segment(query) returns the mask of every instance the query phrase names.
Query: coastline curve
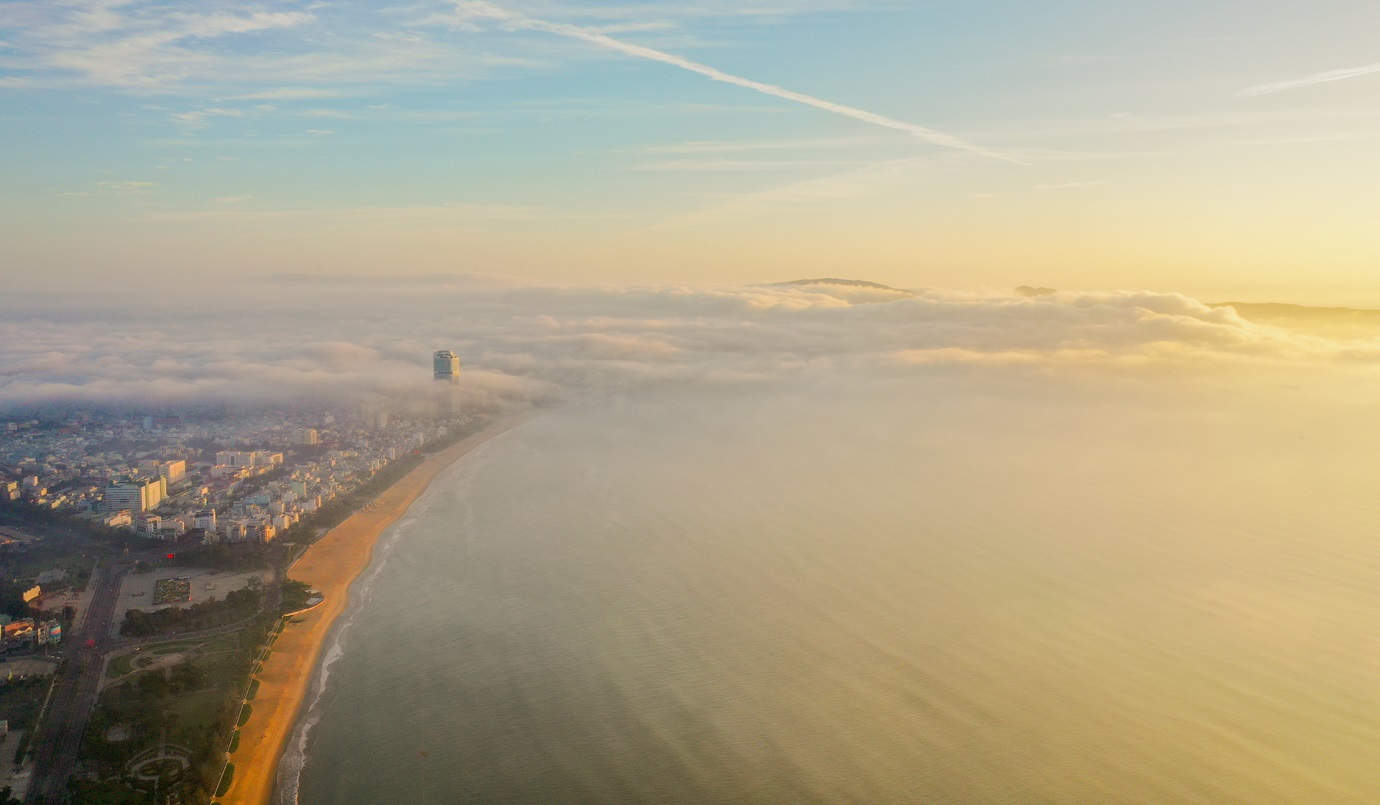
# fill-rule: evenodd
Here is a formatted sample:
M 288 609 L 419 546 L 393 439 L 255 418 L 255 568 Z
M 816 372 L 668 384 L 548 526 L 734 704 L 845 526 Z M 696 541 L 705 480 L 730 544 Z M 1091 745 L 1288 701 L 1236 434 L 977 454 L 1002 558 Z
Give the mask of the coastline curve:
M 286 792 L 279 770 L 293 736 L 305 737 L 308 694 L 319 699 L 329 673 L 329 665 L 339 653 L 338 630 L 347 623 L 340 618 L 356 609 L 356 582 L 373 577 L 392 545 L 414 518 L 407 515 L 440 474 L 480 445 L 549 411 L 535 408 L 506 417 L 431 456 L 380 495 L 371 509 L 358 511 L 310 546 L 292 566 L 293 575 L 308 580 L 326 598 L 320 605 L 292 615 L 258 677 L 261 683 L 255 702 L 255 718 L 241 729 L 241 741 L 233 759 L 237 767 L 235 783 L 218 802 L 239 805 L 264 805 L 279 801 Z

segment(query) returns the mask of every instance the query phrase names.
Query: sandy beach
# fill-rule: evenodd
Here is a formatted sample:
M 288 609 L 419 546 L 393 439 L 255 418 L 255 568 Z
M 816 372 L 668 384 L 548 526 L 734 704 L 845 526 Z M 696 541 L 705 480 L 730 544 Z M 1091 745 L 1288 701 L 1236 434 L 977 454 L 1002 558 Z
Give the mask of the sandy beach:
M 375 499 L 375 505 L 350 517 L 311 546 L 288 572 L 290 578 L 310 583 L 326 597 L 324 603 L 292 619 L 272 647 L 272 653 L 257 677 L 261 684 L 252 703 L 252 715 L 241 729 L 240 745 L 230 758 L 235 767 L 233 785 L 220 802 L 259 805 L 271 801 L 277 776 L 277 766 L 296 723 L 332 624 L 347 608 L 350 584 L 370 565 L 375 544 L 382 533 L 405 512 L 441 471 L 481 443 L 542 413 L 538 410 L 505 418 L 430 457 Z

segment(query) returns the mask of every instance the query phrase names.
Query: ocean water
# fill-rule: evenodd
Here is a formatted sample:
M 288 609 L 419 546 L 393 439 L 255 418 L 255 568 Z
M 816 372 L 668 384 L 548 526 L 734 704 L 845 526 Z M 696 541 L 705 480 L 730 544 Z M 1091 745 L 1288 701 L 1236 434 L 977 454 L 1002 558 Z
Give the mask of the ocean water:
M 654 387 L 587 400 L 501 435 L 446 472 L 384 541 L 330 652 L 322 685 L 284 765 L 280 803 L 1380 803 L 1380 429 L 1363 399 L 1273 384 L 1166 384 L 894 378 L 851 382 Z

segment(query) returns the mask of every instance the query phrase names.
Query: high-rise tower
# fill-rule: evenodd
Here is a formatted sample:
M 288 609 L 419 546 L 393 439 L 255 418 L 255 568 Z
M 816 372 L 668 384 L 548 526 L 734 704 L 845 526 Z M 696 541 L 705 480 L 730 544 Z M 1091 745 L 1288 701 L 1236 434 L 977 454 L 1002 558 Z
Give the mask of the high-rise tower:
M 443 381 L 455 386 L 459 382 L 460 362 L 458 355 L 450 350 L 435 351 L 433 361 L 435 381 Z
M 443 417 L 448 417 L 455 413 L 455 394 L 459 383 L 460 363 L 458 355 L 450 350 L 435 351 L 433 358 L 434 377 L 436 389 L 435 395 L 439 413 Z

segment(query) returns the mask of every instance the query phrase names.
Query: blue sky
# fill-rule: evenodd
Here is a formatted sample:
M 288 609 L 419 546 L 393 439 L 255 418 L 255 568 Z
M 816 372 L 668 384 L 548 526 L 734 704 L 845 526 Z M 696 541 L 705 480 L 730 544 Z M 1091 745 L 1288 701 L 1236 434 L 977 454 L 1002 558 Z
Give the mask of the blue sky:
M 516 1 L 377 5 L 362 3 L 9 2 L 0 8 L 0 135 L 11 157 L 0 164 L 0 235 L 13 246 L 5 271 L 56 283 L 80 283 L 129 268 L 167 277 L 193 272 L 498 273 L 555 281 L 750 281 L 822 274 L 860 276 L 909 287 L 1041 284 L 1083 288 L 1152 288 L 1208 295 L 1380 305 L 1373 281 L 1380 251 L 1367 223 L 1379 217 L 1380 5 L 1357 2 L 794 2 L 569 3 Z

